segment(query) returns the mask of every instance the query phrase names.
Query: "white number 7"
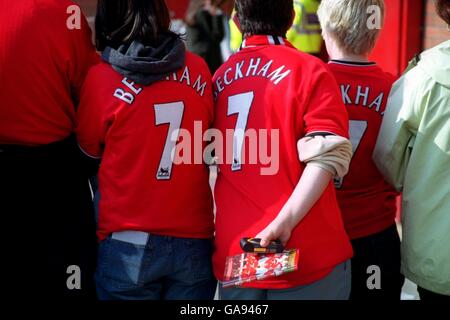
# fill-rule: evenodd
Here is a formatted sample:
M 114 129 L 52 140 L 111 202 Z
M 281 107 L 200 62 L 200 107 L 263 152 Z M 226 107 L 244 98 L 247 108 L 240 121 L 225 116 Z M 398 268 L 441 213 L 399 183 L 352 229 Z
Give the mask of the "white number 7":
M 241 94 L 236 95 L 228 97 L 228 110 L 227 117 L 238 113 L 238 116 L 233 139 L 233 158 L 232 171 L 236 171 L 241 170 L 242 162 L 242 152 L 246 129 L 250 110 L 254 97 L 254 92 L 248 92 Z
M 173 164 L 172 151 L 174 150 L 176 142 L 178 139 L 178 133 L 176 137 L 173 137 L 174 132 L 180 129 L 184 111 L 184 102 L 173 102 L 175 103 L 158 104 L 154 105 L 156 125 L 169 124 L 169 129 L 164 148 L 158 169 L 156 176 L 157 180 L 169 180 L 171 177 Z
M 368 127 L 368 122 L 364 121 L 350 120 L 349 125 L 349 133 L 353 151 L 353 158 L 361 142 Z M 343 178 L 335 178 L 334 181 L 335 187 L 338 189 L 342 188 L 343 182 Z

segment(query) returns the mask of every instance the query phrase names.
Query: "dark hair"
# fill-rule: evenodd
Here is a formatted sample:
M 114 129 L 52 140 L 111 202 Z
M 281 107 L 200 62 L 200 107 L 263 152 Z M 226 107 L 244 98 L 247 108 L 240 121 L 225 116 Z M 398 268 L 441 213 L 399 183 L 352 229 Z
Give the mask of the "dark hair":
M 236 0 L 235 7 L 243 34 L 252 35 L 264 34 L 285 37 L 287 31 L 290 29 L 294 12 L 293 1 L 291 0 Z
M 170 30 L 170 18 L 169 11 L 164 0 L 99 0 L 97 6 L 97 11 L 95 24 L 96 30 L 96 44 L 97 50 L 102 51 L 107 47 L 111 47 L 115 49 L 122 45 L 138 40 L 145 45 L 157 45 L 161 35 L 174 35 Z
M 449 25 L 450 25 L 450 0 L 437 0 L 436 4 L 437 10 L 438 15 Z

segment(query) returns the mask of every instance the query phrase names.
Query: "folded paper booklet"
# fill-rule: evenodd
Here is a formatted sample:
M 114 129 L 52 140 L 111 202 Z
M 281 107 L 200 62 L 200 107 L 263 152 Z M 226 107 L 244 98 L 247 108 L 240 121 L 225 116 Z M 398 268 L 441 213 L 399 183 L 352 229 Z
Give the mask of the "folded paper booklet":
M 279 276 L 283 274 L 295 271 L 298 269 L 298 260 L 299 252 L 296 248 L 292 250 L 285 250 L 284 252 L 275 254 L 264 254 L 244 253 L 239 255 L 228 257 L 226 260 L 223 287 L 239 286 L 245 283 L 256 281 Z

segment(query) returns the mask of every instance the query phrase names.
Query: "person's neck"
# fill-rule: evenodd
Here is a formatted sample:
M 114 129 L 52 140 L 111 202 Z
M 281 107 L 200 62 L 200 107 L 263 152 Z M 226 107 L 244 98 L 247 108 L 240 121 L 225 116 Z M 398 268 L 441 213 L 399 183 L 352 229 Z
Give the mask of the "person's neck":
M 365 63 L 369 62 L 368 56 L 366 55 L 358 55 L 350 54 L 340 51 L 336 50 L 336 52 L 330 53 L 330 59 L 332 60 L 336 60 L 350 62 L 358 62 Z
M 281 35 L 275 34 L 257 34 L 245 33 L 244 35 L 243 33 L 243 38 L 246 38 L 258 36 L 274 36 L 284 38 L 286 37 Z

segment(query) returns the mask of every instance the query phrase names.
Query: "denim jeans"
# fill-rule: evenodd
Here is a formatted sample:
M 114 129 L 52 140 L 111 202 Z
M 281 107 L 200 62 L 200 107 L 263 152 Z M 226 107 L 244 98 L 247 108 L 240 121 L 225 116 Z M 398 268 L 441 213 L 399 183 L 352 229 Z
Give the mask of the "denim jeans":
M 110 237 L 101 242 L 99 248 L 98 267 L 96 273 L 96 280 L 98 296 L 102 300 L 213 300 L 217 283 L 213 275 L 211 258 L 212 254 L 212 239 L 185 239 L 166 236 L 150 235 L 145 245 L 138 245 L 114 239 Z

